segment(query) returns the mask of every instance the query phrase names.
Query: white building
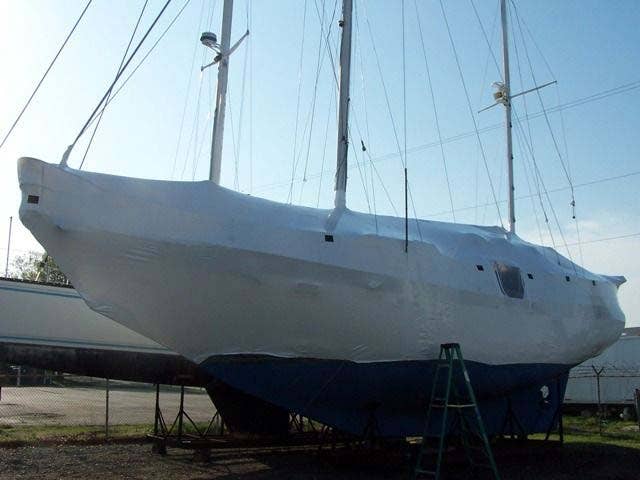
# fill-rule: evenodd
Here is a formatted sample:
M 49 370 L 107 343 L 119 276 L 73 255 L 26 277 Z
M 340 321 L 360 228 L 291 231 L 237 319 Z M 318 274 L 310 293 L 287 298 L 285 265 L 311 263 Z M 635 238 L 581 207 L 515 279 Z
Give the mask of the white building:
M 565 396 L 565 404 L 598 404 L 598 389 L 600 394 L 600 403 L 612 405 L 632 405 L 634 401 L 634 393 L 636 389 L 640 389 L 640 328 L 626 328 L 619 340 L 607 349 L 600 355 L 584 362 L 571 370 Z

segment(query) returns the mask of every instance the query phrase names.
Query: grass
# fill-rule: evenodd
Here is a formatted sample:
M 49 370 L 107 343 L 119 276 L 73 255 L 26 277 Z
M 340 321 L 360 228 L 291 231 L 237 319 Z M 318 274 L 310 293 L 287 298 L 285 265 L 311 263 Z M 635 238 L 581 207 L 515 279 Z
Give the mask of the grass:
M 85 425 L 77 426 L 14 426 L 0 425 L 0 447 L 46 444 L 76 443 L 96 443 L 105 442 L 107 439 L 103 425 L 89 426 Z M 120 441 L 142 439 L 148 433 L 152 432 L 152 426 L 146 425 L 115 425 L 109 427 L 109 440 Z
M 607 419 L 602 422 L 601 431 L 599 425 L 599 420 L 597 416 L 589 417 L 574 416 L 565 415 L 563 419 L 564 429 L 564 439 L 566 444 L 595 444 L 625 447 L 640 450 L 640 434 L 637 429 L 638 423 L 634 421 L 627 421 L 616 419 Z M 531 439 L 544 439 L 544 434 L 531 435 Z M 553 437 L 557 439 L 557 435 Z
M 637 429 L 637 423 L 633 421 L 626 421 L 615 419 L 609 419 L 602 423 L 602 434 L 599 430 L 599 419 L 596 417 L 566 416 L 564 418 L 565 442 L 569 444 L 596 444 L 626 447 L 640 450 L 640 434 Z M 45 425 L 41 426 L 11 425 L 0 425 L 0 447 L 14 445 L 31 445 L 43 443 L 97 443 L 107 440 L 105 433 L 104 425 L 80 426 Z M 152 432 L 154 426 L 147 424 L 140 425 L 110 425 L 108 441 L 122 441 L 143 439 L 147 434 Z M 186 433 L 195 433 L 194 428 L 186 421 L 184 427 Z M 544 439 L 544 434 L 531 435 L 532 439 Z M 198 428 L 202 430 L 206 429 L 207 424 L 198 424 Z
M 49 444 L 92 444 L 108 442 L 116 442 L 139 441 L 145 439 L 146 435 L 153 432 L 153 425 L 146 424 L 138 425 L 110 425 L 108 438 L 106 434 L 104 425 L 78 425 L 74 426 L 54 425 L 45 425 L 41 426 L 33 425 L 0 425 L 0 448 L 4 447 Z M 182 427 L 185 434 L 195 434 L 197 430 L 186 420 Z M 200 422 L 195 425 L 202 433 L 208 426 L 208 422 Z M 219 427 L 213 425 L 213 431 L 218 431 Z M 173 434 L 177 432 L 177 426 L 174 426 Z M 171 424 L 166 426 L 171 429 Z

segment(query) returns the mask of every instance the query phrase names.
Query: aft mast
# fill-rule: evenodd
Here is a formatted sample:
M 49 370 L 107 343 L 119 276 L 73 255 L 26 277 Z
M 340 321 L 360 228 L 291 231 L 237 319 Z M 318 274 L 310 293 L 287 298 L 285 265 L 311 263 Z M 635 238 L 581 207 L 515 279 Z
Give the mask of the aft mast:
M 506 140 L 507 146 L 508 186 L 508 199 L 509 233 L 515 233 L 515 229 L 514 190 L 513 156 L 512 135 L 512 117 L 511 104 L 510 81 L 509 53 L 508 50 L 508 36 L 507 13 L 506 0 L 501 0 L 502 39 L 503 47 L 503 59 L 504 83 L 501 89 L 502 96 L 501 101 L 505 107 Z
M 335 182 L 335 199 L 334 204 L 336 208 L 346 208 L 346 202 L 347 167 L 348 145 L 348 123 L 351 53 L 352 21 L 352 0 L 343 0 L 341 25 L 342 29 L 341 43 L 340 62 L 339 103 L 338 128 L 337 163 Z
M 213 125 L 212 143 L 209 180 L 217 184 L 220 184 L 221 166 L 221 159 L 223 144 L 224 126 L 229 63 L 229 53 L 233 8 L 233 0 L 225 0 L 223 8 L 222 27 L 220 45 L 220 54 L 221 56 L 218 67 L 218 77 L 215 109 Z

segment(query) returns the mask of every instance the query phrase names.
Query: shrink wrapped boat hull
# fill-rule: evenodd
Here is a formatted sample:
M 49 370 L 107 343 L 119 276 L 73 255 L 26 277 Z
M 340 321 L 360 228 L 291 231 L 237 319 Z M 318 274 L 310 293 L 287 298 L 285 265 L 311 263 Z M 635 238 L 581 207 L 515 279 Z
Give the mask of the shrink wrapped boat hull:
M 471 363 L 471 375 L 491 432 L 495 432 L 509 408 L 520 410 L 526 428 L 538 432 L 541 419 L 549 420 L 564 390 L 565 374 L 571 366 L 598 353 L 618 337 L 624 325 L 613 282 L 581 269 L 551 250 L 532 245 L 497 228 L 416 221 L 410 233 L 409 254 L 404 253 L 402 219 L 360 214 L 346 210 L 324 211 L 274 203 L 232 192 L 209 182 L 184 183 L 141 180 L 80 172 L 30 159 L 21 159 L 19 171 L 23 198 L 21 219 L 67 274 L 90 307 L 200 364 L 207 372 L 231 386 L 282 407 L 358 434 L 374 412 L 382 435 L 419 434 L 440 343 L 458 342 Z M 524 278 L 522 299 L 506 295 L 497 277 L 497 264 L 515 266 Z

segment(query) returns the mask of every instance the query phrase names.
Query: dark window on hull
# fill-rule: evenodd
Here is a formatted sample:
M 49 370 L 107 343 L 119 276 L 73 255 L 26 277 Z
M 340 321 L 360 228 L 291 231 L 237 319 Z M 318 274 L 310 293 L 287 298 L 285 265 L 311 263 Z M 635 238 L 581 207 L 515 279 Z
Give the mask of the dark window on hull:
M 522 280 L 520 268 L 496 262 L 495 267 L 496 276 L 502 292 L 509 297 L 522 299 L 524 296 L 524 284 Z

